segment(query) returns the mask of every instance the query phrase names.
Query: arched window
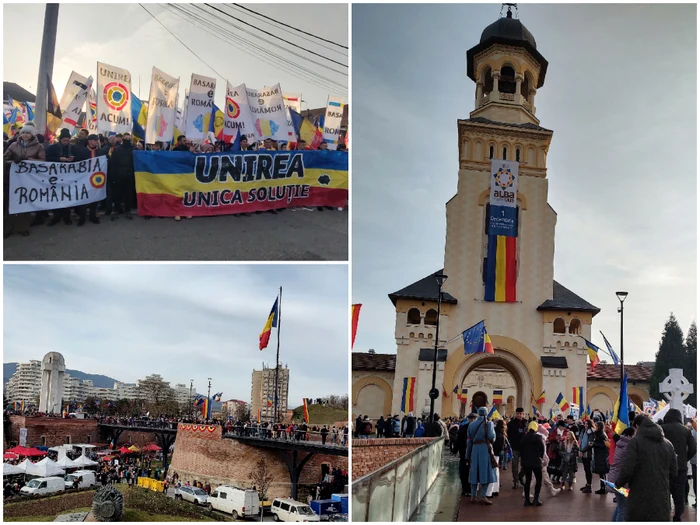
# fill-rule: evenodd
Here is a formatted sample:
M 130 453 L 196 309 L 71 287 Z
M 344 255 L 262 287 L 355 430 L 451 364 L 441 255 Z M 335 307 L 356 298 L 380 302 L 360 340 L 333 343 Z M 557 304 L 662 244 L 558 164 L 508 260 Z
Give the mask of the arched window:
M 565 334 L 566 332 L 566 327 L 565 322 L 563 318 L 556 318 L 553 324 L 553 332 L 556 333 L 561 334 Z
M 503 66 L 500 71 L 501 75 L 499 81 L 499 92 L 504 93 L 515 94 L 515 89 L 516 85 L 515 80 L 515 72 L 512 66 Z
M 426 313 L 425 315 L 424 324 L 426 325 L 435 326 L 437 323 L 437 311 L 433 309 L 429 309 Z
M 570 324 L 569 329 L 569 333 L 573 335 L 578 335 L 580 331 L 581 325 L 581 323 L 579 319 L 573 319 Z
M 420 324 L 421 320 L 421 316 L 420 311 L 416 308 L 410 308 L 407 314 L 407 324 L 416 325 Z
M 515 160 L 518 162 L 520 162 L 520 149 L 518 148 L 516 148 L 515 155 Z
M 494 146 L 492 145 L 490 146 L 489 147 L 489 159 L 493 159 L 494 157 Z
M 484 86 L 483 91 L 484 95 L 488 95 L 493 89 L 493 80 L 491 67 L 487 66 L 484 70 L 482 76 L 482 82 Z
M 428 339 L 432 339 L 433 338 L 433 334 L 432 333 L 428 333 Z
M 504 145 L 502 152 L 502 160 L 507 160 L 508 150 L 509 149 L 505 146 Z
M 418 336 L 419 339 L 424 339 L 424 335 L 423 333 L 419 333 Z
M 409 336 L 410 338 L 414 338 L 415 336 L 415 332 L 410 332 Z

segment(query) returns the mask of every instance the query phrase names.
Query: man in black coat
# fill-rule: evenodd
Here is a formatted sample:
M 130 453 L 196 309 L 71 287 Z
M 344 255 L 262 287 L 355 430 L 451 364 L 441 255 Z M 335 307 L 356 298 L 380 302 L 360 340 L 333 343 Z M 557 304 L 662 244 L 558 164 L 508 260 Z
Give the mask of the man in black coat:
M 538 425 L 533 420 L 530 425 L 526 434 L 520 441 L 519 445 L 520 449 L 520 459 L 525 475 L 525 499 L 524 506 L 543 506 L 539 499 L 542 482 L 542 462 L 545 452 L 545 447 L 544 442 L 537 434 Z M 532 476 L 534 473 L 536 481 L 533 501 L 530 500 L 530 489 Z
M 388 414 L 384 424 L 384 435 L 386 438 L 399 437 L 394 435 L 394 423 L 391 414 Z
M 124 215 L 129 220 L 133 219 L 130 211 L 133 206 L 133 193 L 135 184 L 135 180 L 133 156 L 133 145 L 131 141 L 131 137 L 128 133 L 123 135 L 121 146 L 114 149 L 109 163 L 108 182 L 110 191 L 109 193 L 106 213 L 111 214 L 110 221 L 118 220 L 123 204 L 124 208 Z M 115 211 L 111 210 L 114 204 Z
M 71 134 L 68 129 L 63 128 L 60 133 L 58 142 L 50 146 L 46 150 L 46 161 L 51 162 L 70 163 L 81 159 L 77 146 L 71 144 Z M 53 210 L 53 216 L 48 225 L 53 226 L 62 220 L 67 226 L 72 224 L 70 216 L 70 207 Z
M 459 472 L 463 496 L 471 497 L 471 485 L 469 479 L 469 461 L 466 456 L 468 437 L 468 426 L 476 419 L 477 415 L 476 413 L 470 413 L 467 417 L 467 421 L 463 421 L 460 425 L 457 435 L 457 447 L 460 459 L 459 468 Z
M 524 408 L 518 407 L 513 418 L 507 423 L 507 435 L 513 452 L 512 469 L 512 473 L 513 489 L 518 488 L 518 480 L 522 482 L 522 478 L 520 470 L 520 445 L 521 441 L 525 435 L 527 426 L 527 422 L 524 418 Z
M 76 160 L 86 160 L 101 156 L 101 150 L 99 146 L 99 137 L 95 134 L 91 134 L 85 139 L 86 143 L 86 147 L 79 147 Z M 78 226 L 83 226 L 86 221 L 86 210 L 89 214 L 90 223 L 99 224 L 100 220 L 97 216 L 97 209 L 99 205 L 99 202 L 95 202 L 87 205 L 80 206 L 76 209 L 79 218 L 78 222 Z
M 685 505 L 685 490 L 687 482 L 687 468 L 688 460 L 696 454 L 696 442 L 692 435 L 691 431 L 683 425 L 681 412 L 676 409 L 669 409 L 668 413 L 665 415 L 662 426 L 665 438 L 671 442 L 677 456 L 677 460 L 678 470 L 677 475 L 669 480 L 671 494 L 674 504 L 674 521 L 680 521 Z
M 416 428 L 416 419 L 411 411 L 404 419 L 403 432 L 403 437 L 410 438 L 414 437 L 415 432 Z
M 440 424 L 440 416 L 437 414 L 433 414 L 433 421 L 429 423 L 426 427 L 426 437 L 436 438 L 442 436 L 442 427 Z

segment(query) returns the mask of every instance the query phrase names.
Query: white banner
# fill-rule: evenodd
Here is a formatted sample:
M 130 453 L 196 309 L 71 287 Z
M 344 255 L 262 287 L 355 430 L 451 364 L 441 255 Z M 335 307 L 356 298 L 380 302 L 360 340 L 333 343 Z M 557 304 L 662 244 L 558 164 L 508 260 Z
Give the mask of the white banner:
M 89 77 L 86 83 L 83 85 L 85 89 L 81 88 L 70 102 L 63 113 L 63 120 L 61 124 L 61 128 L 67 128 L 72 134 L 78 125 L 81 112 L 87 101 L 89 93 L 92 89 L 93 78 Z M 89 113 L 86 111 L 86 118 L 88 118 Z
M 344 109 L 344 99 L 341 97 L 337 97 L 329 96 L 326 112 L 324 120 L 323 139 L 328 145 L 328 149 L 334 150 L 337 149 L 340 130 Z
M 280 83 L 270 87 L 266 86 L 261 90 L 247 88 L 248 101 L 252 115 L 255 130 L 258 140 L 269 138 L 275 140 L 288 141 L 289 137 L 287 123 L 287 116 L 280 86 Z
M 214 100 L 216 85 L 216 79 L 194 74 L 192 75 L 189 93 L 189 99 L 186 104 L 186 120 L 183 131 L 187 137 L 196 140 L 204 140 L 208 133 Z
M 64 113 L 69 105 L 80 91 L 84 89 L 88 82 L 88 78 L 85 77 L 73 71 L 72 71 L 59 103 L 60 108 L 62 113 Z
M 290 138 L 290 142 L 297 142 L 297 137 L 295 133 L 293 124 L 289 110 L 293 110 L 301 115 L 301 106 L 302 96 L 301 94 L 283 93 L 283 98 L 286 110 L 287 123 L 288 127 L 288 133 Z
M 97 120 L 96 97 L 94 88 L 89 89 L 88 99 L 85 108 L 86 119 L 85 126 L 90 134 L 97 134 Z
M 9 202 L 10 213 L 23 213 L 66 208 L 97 202 L 106 198 L 107 165 L 107 156 L 101 156 L 77 162 L 69 163 L 34 161 L 23 161 L 11 164 Z
M 97 127 L 100 132 L 107 133 L 131 133 L 133 124 L 131 110 L 131 74 L 126 70 L 98 62 L 97 91 Z
M 175 108 L 179 87 L 179 78 L 172 77 L 153 66 L 153 70 L 148 108 L 148 117 L 146 127 L 146 143 L 152 144 L 158 141 L 169 142 L 173 141 L 176 114 Z
M 490 204 L 488 234 L 512 237 L 517 237 L 517 203 L 519 162 L 515 161 L 492 159 L 491 164 L 490 189 Z
M 233 88 L 228 81 L 227 83 L 226 98 L 223 110 L 224 116 L 224 127 L 223 131 L 224 139 L 227 143 L 233 142 L 237 135 L 239 129 L 241 133 L 241 136 L 245 135 L 251 144 L 258 140 L 254 125 L 253 116 L 249 104 L 246 86 L 242 84 Z

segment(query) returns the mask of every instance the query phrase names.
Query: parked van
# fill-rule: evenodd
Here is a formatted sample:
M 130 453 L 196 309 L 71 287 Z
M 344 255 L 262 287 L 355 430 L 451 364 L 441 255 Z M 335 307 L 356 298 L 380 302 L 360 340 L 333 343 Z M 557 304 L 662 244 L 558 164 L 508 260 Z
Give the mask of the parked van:
M 96 483 L 95 473 L 93 471 L 85 470 L 79 470 L 69 474 L 65 478 L 65 489 L 70 489 L 74 488 L 74 479 L 78 479 L 79 482 L 77 488 L 88 488 L 94 486 Z
M 36 478 L 31 480 L 21 489 L 20 493 L 31 495 L 39 495 L 55 493 L 65 490 L 65 483 L 63 478 L 59 477 L 49 477 L 45 478 Z
M 220 511 L 232 515 L 233 519 L 253 517 L 258 517 L 260 513 L 259 495 L 256 490 L 250 489 L 245 489 L 237 487 L 224 485 L 215 489 L 208 498 L 208 508 Z
M 271 510 L 274 516 L 275 521 L 292 522 L 319 522 L 320 518 L 307 504 L 299 502 L 289 498 L 274 498 Z

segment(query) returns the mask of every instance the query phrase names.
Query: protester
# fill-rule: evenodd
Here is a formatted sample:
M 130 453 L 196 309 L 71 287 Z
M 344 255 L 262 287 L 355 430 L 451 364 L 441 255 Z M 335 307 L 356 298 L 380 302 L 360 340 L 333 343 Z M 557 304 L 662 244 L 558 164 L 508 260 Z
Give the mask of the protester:
M 634 420 L 636 435 L 628 442 L 619 473 L 614 483 L 617 488 L 629 485 L 629 495 L 625 517 L 626 521 L 670 521 L 670 480 L 676 478 L 678 471 L 677 459 L 673 446 L 665 437 L 662 428 L 645 415 L 639 415 Z
M 404 437 L 409 438 L 413 438 L 415 433 L 416 427 L 416 419 L 413 414 L 413 412 L 409 412 L 405 420 L 405 425 L 404 423 L 403 429 Z
M 608 450 L 610 446 L 607 435 L 604 430 L 604 426 L 603 422 L 598 422 L 597 427 L 593 435 L 593 439 L 590 445 L 593 450 L 592 470 L 594 474 L 598 474 L 600 481 L 600 488 L 594 494 L 606 495 L 607 491 L 603 480 L 606 480 L 606 476 L 609 471 L 609 454 Z
M 542 459 L 542 484 L 549 490 L 552 497 L 554 497 L 559 493 L 561 489 L 555 488 L 552 480 L 548 472 L 549 462 L 550 461 L 546 452 Z M 539 424 L 537 433 L 541 438 L 546 449 L 550 426 L 547 422 L 544 424 Z
M 477 413 L 479 417 L 469 427 L 467 431 L 468 439 L 466 456 L 469 458 L 470 468 L 471 502 L 489 505 L 493 504 L 485 496 L 489 484 L 496 481 L 491 460 L 490 448 L 489 443 L 496 439 L 493 423 L 487 420 L 488 410 L 484 407 L 480 407 Z
M 46 161 L 53 162 L 69 163 L 74 161 L 79 158 L 78 148 L 71 143 L 71 133 L 67 128 L 63 128 L 60 133 L 58 142 L 50 146 L 46 149 Z M 53 217 L 47 225 L 54 226 L 63 219 L 64 225 L 71 225 L 72 221 L 70 217 L 70 208 L 64 208 L 53 211 Z
M 629 427 L 623 430 L 622 434 L 617 437 L 614 459 L 608 476 L 610 481 L 615 484 L 627 451 L 627 447 L 635 432 L 633 427 Z M 617 505 L 612 517 L 612 522 L 624 522 L 625 520 L 627 498 L 620 494 L 616 494 L 616 501 Z M 613 490 L 609 488 L 610 492 Z
M 184 135 L 180 135 L 177 140 L 177 141 L 176 145 L 172 148 L 172 151 L 187 152 L 191 151 L 190 150 L 190 146 L 188 143 L 187 137 Z
M 545 452 L 545 446 L 543 440 L 536 435 L 538 428 L 538 424 L 532 420 L 527 427 L 527 432 L 520 442 L 520 458 L 525 477 L 525 497 L 524 506 L 542 506 L 539 497 L 542 484 L 542 463 Z M 534 474 L 536 481 L 534 495 L 534 499 L 530 500 L 530 491 L 532 476 Z
M 430 437 L 434 438 L 443 436 L 443 428 L 440 422 L 440 418 L 438 414 L 434 414 L 433 421 L 428 423 L 426 427 L 426 437 Z
M 562 490 L 572 491 L 578 467 L 579 446 L 574 433 L 570 430 L 566 435 L 564 443 L 560 447 L 559 452 L 562 459 L 562 478 L 563 486 Z
M 473 422 L 477 416 L 475 413 L 470 413 L 460 424 L 457 437 L 457 447 L 460 459 L 459 468 L 459 474 L 462 487 L 462 495 L 469 497 L 471 497 L 471 484 L 469 478 L 469 457 L 467 456 L 468 438 L 468 430 L 469 424 Z M 419 420 L 419 428 L 423 425 Z
M 124 217 L 130 221 L 133 217 L 130 211 L 133 207 L 132 198 L 132 191 L 135 186 L 135 178 L 133 158 L 133 147 L 130 134 L 125 134 L 122 138 L 122 144 L 113 151 L 109 166 L 108 181 L 110 188 L 110 193 L 108 194 L 106 215 L 110 215 L 110 220 L 114 221 L 118 219 L 123 209 Z
M 687 482 L 688 460 L 696 454 L 696 443 L 692 435 L 691 431 L 684 426 L 681 411 L 671 408 L 664 417 L 662 427 L 665 438 L 672 444 L 677 457 L 677 475 L 670 479 L 670 488 L 674 506 L 674 510 L 673 521 L 680 521 L 685 507 L 685 490 Z
M 385 420 L 384 419 L 382 415 L 381 414 L 378 420 L 375 425 L 376 432 L 377 438 L 379 438 L 383 437 L 384 433 Z
M 87 144 L 86 147 L 79 150 L 79 160 L 85 160 L 97 157 L 101 155 L 99 147 L 99 137 L 95 134 L 91 134 L 86 137 Z M 89 214 L 89 219 L 91 223 L 98 224 L 101 222 L 97 216 L 97 210 L 99 203 L 95 202 L 87 205 L 82 205 L 77 208 L 77 213 L 79 218 L 78 222 L 78 226 L 84 226 L 86 219 L 86 210 Z
M 586 479 L 586 485 L 580 489 L 584 493 L 592 493 L 592 472 L 591 468 L 592 458 L 592 453 L 593 449 L 591 445 L 593 441 L 594 434 L 593 423 L 592 419 L 586 419 L 580 443 L 580 452 L 582 456 L 582 462 L 584 467 L 584 471 Z
M 493 469 L 495 478 L 494 482 L 488 486 L 486 494 L 487 498 L 498 496 L 500 492 L 500 467 L 502 464 L 503 454 L 508 445 L 505 422 L 500 419 L 495 422 L 494 431 L 496 436 L 493 445 L 493 452 L 497 462 L 497 466 Z
M 507 433 L 513 454 L 512 467 L 512 480 L 514 489 L 518 488 L 519 484 L 519 480 L 522 481 L 520 474 L 520 443 L 525 434 L 527 427 L 527 421 L 524 420 L 524 410 L 522 407 L 518 407 L 515 413 L 515 417 L 508 422 L 507 429 Z

